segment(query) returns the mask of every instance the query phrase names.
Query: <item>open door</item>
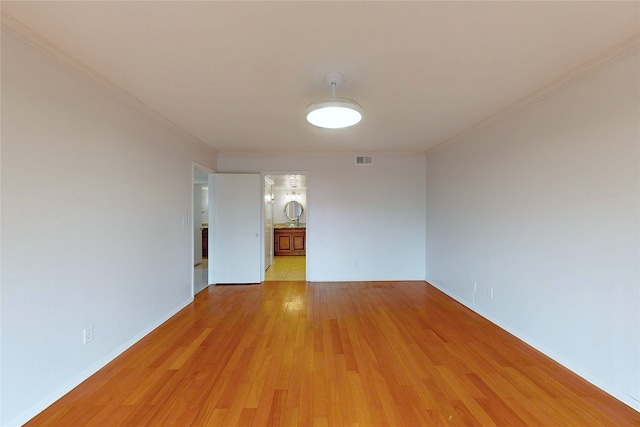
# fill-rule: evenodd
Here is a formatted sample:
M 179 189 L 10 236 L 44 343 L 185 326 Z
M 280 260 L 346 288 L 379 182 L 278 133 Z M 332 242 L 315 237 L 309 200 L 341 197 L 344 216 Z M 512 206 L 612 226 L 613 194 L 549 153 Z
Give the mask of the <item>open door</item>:
M 261 174 L 210 174 L 209 181 L 210 217 L 209 222 L 209 282 L 217 284 L 228 284 L 261 283 L 262 244 L 261 233 L 262 218 L 261 214 L 263 209 L 261 193 L 262 181 Z

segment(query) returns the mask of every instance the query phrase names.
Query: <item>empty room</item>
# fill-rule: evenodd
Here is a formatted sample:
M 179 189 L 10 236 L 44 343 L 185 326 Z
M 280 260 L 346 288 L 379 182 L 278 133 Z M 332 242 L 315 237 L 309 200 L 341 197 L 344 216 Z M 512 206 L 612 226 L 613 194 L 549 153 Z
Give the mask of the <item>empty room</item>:
M 640 3 L 636 1 L 517 2 L 183 1 L 2 1 L 1 45 L 0 426 L 640 426 Z

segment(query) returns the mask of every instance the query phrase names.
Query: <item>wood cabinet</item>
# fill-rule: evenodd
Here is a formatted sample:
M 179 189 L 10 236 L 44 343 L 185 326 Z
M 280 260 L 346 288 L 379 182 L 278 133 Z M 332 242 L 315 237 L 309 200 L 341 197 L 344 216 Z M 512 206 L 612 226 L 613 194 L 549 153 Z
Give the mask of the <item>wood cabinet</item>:
M 202 257 L 204 258 L 208 258 L 208 228 L 202 228 Z
M 306 228 L 276 228 L 274 231 L 274 255 L 278 256 L 289 255 L 305 255 L 306 247 Z

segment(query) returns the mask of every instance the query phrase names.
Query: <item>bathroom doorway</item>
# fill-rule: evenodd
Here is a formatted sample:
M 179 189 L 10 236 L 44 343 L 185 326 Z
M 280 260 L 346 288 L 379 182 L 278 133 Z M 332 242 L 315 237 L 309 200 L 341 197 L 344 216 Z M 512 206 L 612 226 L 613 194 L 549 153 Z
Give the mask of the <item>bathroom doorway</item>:
M 209 206 L 208 178 L 210 170 L 194 164 L 193 169 L 193 212 L 192 216 L 193 232 L 193 272 L 192 287 L 194 296 L 208 286 L 208 273 L 209 268 L 208 251 L 208 228 Z
M 307 225 L 309 214 L 307 180 L 307 173 L 299 172 L 286 173 L 277 172 L 265 174 L 265 281 L 305 281 L 307 277 Z

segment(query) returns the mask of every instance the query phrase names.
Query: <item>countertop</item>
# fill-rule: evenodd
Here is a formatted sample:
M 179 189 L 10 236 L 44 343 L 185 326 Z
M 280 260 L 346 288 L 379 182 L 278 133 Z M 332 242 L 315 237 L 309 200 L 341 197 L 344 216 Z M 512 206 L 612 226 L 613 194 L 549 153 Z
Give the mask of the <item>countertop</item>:
M 306 223 L 295 224 L 283 223 L 275 223 L 274 225 L 274 229 L 302 229 L 306 228 Z

